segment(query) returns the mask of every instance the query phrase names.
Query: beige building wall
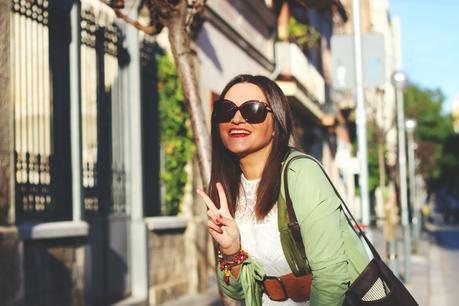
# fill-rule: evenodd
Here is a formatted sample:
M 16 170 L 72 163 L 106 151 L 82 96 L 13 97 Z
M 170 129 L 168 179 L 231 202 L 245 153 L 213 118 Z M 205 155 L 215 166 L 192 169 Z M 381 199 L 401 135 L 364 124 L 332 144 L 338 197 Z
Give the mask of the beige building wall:
M 383 34 L 385 43 L 385 80 L 384 84 L 376 88 L 364 88 L 367 117 L 368 121 L 375 120 L 378 125 L 385 133 L 385 144 L 387 149 L 386 162 L 390 167 L 395 167 L 397 160 L 397 144 L 396 115 L 395 92 L 390 80 L 392 72 L 401 66 L 400 22 L 398 18 L 390 18 L 389 11 L 389 0 L 360 0 L 361 24 L 361 28 L 362 34 L 369 33 Z M 352 0 L 341 0 L 342 3 L 349 16 L 349 21 L 341 26 L 335 28 L 335 34 L 353 34 L 353 29 Z M 347 107 L 355 107 L 355 101 L 351 91 L 340 92 L 342 99 L 338 100 L 340 106 Z M 384 208 L 381 194 L 377 192 L 376 214 L 380 217 L 384 215 Z
M 387 161 L 390 166 L 395 166 L 396 162 L 396 156 L 397 136 L 395 122 L 396 109 L 395 98 L 395 92 L 390 80 L 392 72 L 396 69 L 401 66 L 400 37 L 398 21 L 389 20 L 388 7 L 388 0 L 371 0 L 370 11 L 370 19 L 371 27 L 370 31 L 383 34 L 385 42 L 385 84 L 377 91 L 368 90 L 368 103 L 376 109 L 375 116 L 376 121 L 381 128 L 386 132 L 386 143 L 388 152 L 386 157 Z
M 388 12 L 389 8 L 389 4 L 388 0 L 361 0 L 361 26 L 362 34 L 367 33 L 378 33 L 384 35 L 385 45 L 385 83 L 378 88 L 365 88 L 365 97 L 367 113 L 367 118 L 370 120 L 375 119 L 378 125 L 386 131 L 386 143 L 388 150 L 387 161 L 390 166 L 394 166 L 396 162 L 396 155 L 397 135 L 394 123 L 395 121 L 395 94 L 390 79 L 392 72 L 397 68 L 401 67 L 401 52 L 399 18 L 390 18 Z M 342 3 L 349 15 L 349 21 L 336 29 L 335 34 L 353 34 L 352 0 L 342 0 Z M 344 97 L 352 100 L 352 95 L 348 93 Z M 356 105 L 352 102 L 345 105 Z

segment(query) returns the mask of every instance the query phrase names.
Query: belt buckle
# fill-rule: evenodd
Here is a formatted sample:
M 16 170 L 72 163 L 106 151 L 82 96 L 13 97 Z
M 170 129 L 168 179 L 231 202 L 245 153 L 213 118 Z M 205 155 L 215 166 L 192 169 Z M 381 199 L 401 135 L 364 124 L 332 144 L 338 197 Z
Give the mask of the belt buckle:
M 271 300 L 276 301 L 286 301 L 288 298 L 287 290 L 286 290 L 285 286 L 280 277 L 276 276 L 265 276 L 262 282 L 262 288 L 263 290 Z M 267 281 L 276 281 L 276 282 L 280 288 L 283 294 L 283 298 L 278 298 L 272 297 L 270 293 L 267 289 L 265 285 L 266 280 Z

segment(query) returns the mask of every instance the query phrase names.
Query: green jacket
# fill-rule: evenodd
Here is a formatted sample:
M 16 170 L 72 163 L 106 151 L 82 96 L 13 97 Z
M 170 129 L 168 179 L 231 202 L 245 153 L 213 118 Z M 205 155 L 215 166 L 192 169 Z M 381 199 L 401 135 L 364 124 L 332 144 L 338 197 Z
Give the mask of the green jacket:
M 347 288 L 357 277 L 370 261 L 362 243 L 346 219 L 340 201 L 319 165 L 314 161 L 307 159 L 298 159 L 290 164 L 288 171 L 288 188 L 299 224 L 309 266 L 313 276 L 310 306 L 327 306 L 342 305 Z M 236 299 L 245 299 L 247 305 L 261 305 L 261 290 L 259 285 L 255 280 L 262 280 L 265 272 L 250 258 L 243 265 L 237 279 L 231 276 L 229 284 L 224 283 L 221 271 L 218 272 L 220 285 L 226 294 Z M 287 226 L 285 218 L 286 212 L 285 205 L 280 205 L 284 200 L 284 183 L 282 179 L 278 204 L 279 226 L 280 231 Z M 303 153 L 293 150 L 288 156 L 287 160 Z

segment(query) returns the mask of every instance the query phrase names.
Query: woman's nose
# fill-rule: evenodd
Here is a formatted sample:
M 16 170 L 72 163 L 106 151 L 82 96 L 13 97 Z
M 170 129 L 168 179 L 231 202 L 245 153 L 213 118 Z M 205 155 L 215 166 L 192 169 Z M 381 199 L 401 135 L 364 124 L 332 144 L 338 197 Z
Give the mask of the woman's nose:
M 235 114 L 231 120 L 231 123 L 236 124 L 245 123 L 246 121 L 243 117 L 240 111 L 238 110 Z

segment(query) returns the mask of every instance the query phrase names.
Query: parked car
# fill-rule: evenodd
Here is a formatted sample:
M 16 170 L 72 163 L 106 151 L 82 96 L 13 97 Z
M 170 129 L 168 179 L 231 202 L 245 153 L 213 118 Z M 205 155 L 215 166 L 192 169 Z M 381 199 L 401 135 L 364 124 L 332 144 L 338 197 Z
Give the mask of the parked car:
M 443 212 L 443 217 L 445 222 L 447 222 L 453 219 L 457 222 L 459 221 L 459 200 L 451 195 L 447 195 L 445 198 L 446 201 L 445 206 Z

